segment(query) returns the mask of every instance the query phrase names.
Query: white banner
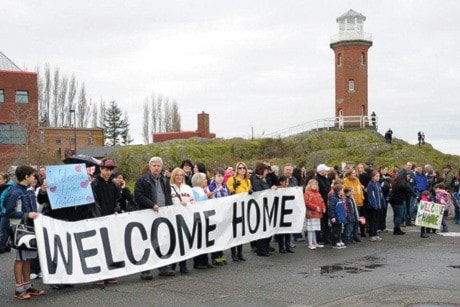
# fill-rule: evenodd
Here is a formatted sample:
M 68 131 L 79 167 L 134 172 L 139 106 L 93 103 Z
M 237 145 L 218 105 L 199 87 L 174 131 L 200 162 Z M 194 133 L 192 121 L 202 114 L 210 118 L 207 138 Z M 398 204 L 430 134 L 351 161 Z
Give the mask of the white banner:
M 34 220 L 41 268 L 44 284 L 68 284 L 81 283 L 123 276 L 164 266 L 202 254 L 218 251 L 279 233 L 301 233 L 305 214 L 305 206 L 301 188 L 283 188 L 276 190 L 268 190 L 251 194 L 242 194 L 190 204 L 186 206 L 178 205 L 161 207 L 158 213 L 149 209 L 74 222 L 67 222 L 41 216 Z

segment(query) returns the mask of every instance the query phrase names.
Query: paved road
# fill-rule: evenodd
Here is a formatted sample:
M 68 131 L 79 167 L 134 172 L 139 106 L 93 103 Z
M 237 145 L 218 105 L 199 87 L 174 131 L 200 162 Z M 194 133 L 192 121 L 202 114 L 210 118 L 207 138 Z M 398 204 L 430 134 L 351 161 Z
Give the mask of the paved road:
M 200 271 L 192 269 L 189 274 L 172 277 L 156 277 L 151 281 L 141 281 L 138 274 L 120 278 L 119 284 L 106 286 L 101 288 L 92 284 L 84 284 L 58 291 L 41 284 L 40 280 L 35 282 L 37 287 L 48 289 L 45 296 L 33 298 L 27 302 L 16 301 L 13 297 L 14 281 L 12 271 L 13 253 L 0 254 L 0 299 L 2 306 L 33 304 L 53 306 L 84 305 L 98 306 L 102 305 L 125 306 L 254 306 L 435 306 L 449 306 L 453 305 L 460 306 L 460 236 L 443 236 L 436 234 L 427 239 L 420 239 L 418 227 L 406 227 L 406 236 L 394 236 L 390 233 L 384 233 L 382 242 L 363 242 L 342 250 L 335 250 L 330 247 L 313 251 L 306 248 L 306 242 L 297 243 L 295 254 L 280 254 L 276 252 L 270 257 L 258 257 L 245 246 L 245 250 L 248 260 L 244 263 L 230 263 L 226 266 Z M 460 225 L 455 225 L 450 219 L 449 230 L 460 235 Z M 189 259 L 189 268 L 193 267 Z

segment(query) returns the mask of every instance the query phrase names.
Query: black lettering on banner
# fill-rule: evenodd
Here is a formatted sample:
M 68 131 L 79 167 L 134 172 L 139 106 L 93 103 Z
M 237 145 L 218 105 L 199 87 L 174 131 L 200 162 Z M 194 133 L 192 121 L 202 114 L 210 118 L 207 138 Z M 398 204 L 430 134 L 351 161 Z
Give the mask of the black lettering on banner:
M 216 228 L 216 224 L 212 224 L 212 226 L 209 222 L 209 217 L 215 215 L 217 211 L 213 210 L 208 210 L 210 211 L 205 211 L 203 212 L 205 217 L 206 223 L 206 247 L 209 247 L 214 245 L 214 240 L 209 241 L 209 234 L 210 232 L 215 230 Z
M 139 230 L 140 234 L 143 241 L 147 240 L 147 233 L 143 224 L 136 222 L 132 222 L 128 223 L 125 229 L 125 235 L 124 239 L 125 243 L 125 247 L 128 259 L 132 264 L 137 265 L 141 265 L 146 263 L 149 257 L 150 253 L 150 249 L 145 249 L 144 253 L 141 259 L 140 260 L 136 260 L 133 253 L 132 238 L 132 232 L 134 228 L 140 229 Z
M 98 252 L 96 248 L 85 250 L 83 248 L 82 240 L 86 238 L 91 237 L 96 235 L 96 230 L 91 230 L 87 231 L 78 233 L 74 233 L 74 237 L 78 252 L 79 253 L 82 270 L 84 274 L 95 274 L 100 272 L 101 270 L 100 266 L 92 267 L 90 268 L 88 267 L 85 259 L 89 257 L 95 256 Z
M 271 206 L 271 210 L 270 210 L 268 202 L 268 198 L 266 196 L 263 200 L 263 210 L 264 214 L 263 221 L 263 231 L 267 230 L 268 226 L 272 225 L 274 227 L 278 226 L 277 225 L 277 221 L 279 202 L 279 198 L 280 197 L 276 196 L 273 201 L 273 205 Z M 268 224 L 267 222 L 268 219 Z
M 152 225 L 151 232 L 151 243 L 154 250 L 157 255 L 160 259 L 167 259 L 171 257 L 174 251 L 176 243 L 176 240 L 174 228 L 170 221 L 167 218 L 161 217 L 155 219 Z M 168 227 L 169 236 L 170 240 L 169 245 L 169 249 L 168 251 L 164 256 L 161 252 L 160 247 L 160 243 L 158 239 L 158 230 L 159 226 L 163 223 Z
M 284 219 L 286 215 L 289 215 L 293 213 L 293 209 L 286 209 L 286 202 L 289 201 L 296 199 L 294 195 L 290 195 L 288 196 L 282 196 L 281 206 L 280 219 L 280 227 L 290 227 L 292 226 L 292 222 L 285 222 Z
M 244 201 L 242 201 L 240 206 L 239 207 L 237 202 L 233 202 L 233 216 L 232 220 L 233 234 L 233 238 L 235 238 L 238 236 L 237 233 L 237 225 L 241 223 L 241 235 L 245 237 L 245 225 L 244 220 L 245 214 L 245 206 Z M 241 210 L 241 215 L 242 216 L 238 217 L 238 208 L 242 209 Z
M 61 237 L 55 233 L 53 243 L 54 241 L 54 254 L 52 260 L 51 257 L 50 244 L 48 235 L 48 231 L 46 227 L 43 227 L 43 234 L 45 246 L 45 250 L 46 258 L 48 273 L 51 274 L 55 274 L 57 269 L 58 261 L 58 250 L 62 260 L 67 274 L 70 275 L 73 273 L 73 257 L 72 250 L 71 237 L 70 233 L 66 232 L 67 250 L 67 259 L 64 253 L 64 249 L 62 245 Z
M 259 206 L 255 199 L 251 199 L 248 201 L 247 208 L 247 220 L 249 231 L 252 234 L 256 233 L 259 227 L 261 218 L 261 214 Z M 253 222 L 251 218 L 252 216 L 251 212 L 254 212 L 251 208 L 255 208 L 255 213 L 256 217 L 254 229 L 252 226 L 252 222 Z
M 100 229 L 100 232 L 103 245 L 104 251 L 107 267 L 110 270 L 121 268 L 125 267 L 125 262 L 123 261 L 115 261 L 113 260 L 113 256 L 111 248 L 110 239 L 108 233 L 108 231 L 106 227 L 104 227 Z
M 192 248 L 196 235 L 197 241 L 197 248 L 200 249 L 202 245 L 202 225 L 200 216 L 199 212 L 195 212 L 193 216 L 193 222 L 192 235 L 182 215 L 176 215 L 176 220 L 180 253 L 181 256 L 185 255 L 184 234 L 188 243 L 188 249 Z

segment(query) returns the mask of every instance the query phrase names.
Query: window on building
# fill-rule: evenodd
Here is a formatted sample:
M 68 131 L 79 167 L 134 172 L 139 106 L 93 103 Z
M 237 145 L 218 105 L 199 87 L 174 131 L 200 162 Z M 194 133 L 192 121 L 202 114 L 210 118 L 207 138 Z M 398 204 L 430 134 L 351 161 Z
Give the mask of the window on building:
M 6 102 L 5 101 L 4 94 L 4 90 L 2 89 L 0 89 L 0 103 Z
M 93 145 L 93 139 L 92 135 L 88 135 L 87 139 L 88 145 Z
M 340 66 L 342 65 L 342 56 L 340 52 L 338 55 L 337 61 L 337 65 Z
M 61 136 L 57 136 L 55 140 L 55 143 L 60 145 L 61 143 Z
M 18 90 L 17 89 L 15 99 L 16 103 L 27 103 L 29 102 L 28 95 L 28 91 Z
M 361 54 L 361 65 L 365 65 L 366 63 L 365 53 L 363 51 Z
M 354 80 L 350 79 L 348 83 L 348 91 L 351 92 L 355 90 L 355 85 Z
M 16 125 L 0 124 L 0 144 L 17 144 L 22 145 L 26 144 L 27 137 L 27 130 L 25 125 Z
M 40 131 L 39 140 L 40 144 L 44 144 L 45 142 L 45 136 L 44 131 Z

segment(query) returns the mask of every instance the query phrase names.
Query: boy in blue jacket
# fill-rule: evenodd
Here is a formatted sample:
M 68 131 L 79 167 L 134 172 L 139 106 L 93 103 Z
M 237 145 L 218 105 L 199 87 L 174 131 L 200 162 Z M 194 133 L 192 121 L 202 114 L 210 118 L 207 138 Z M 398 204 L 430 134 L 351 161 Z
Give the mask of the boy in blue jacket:
M 346 248 L 345 244 L 341 240 L 342 231 L 343 225 L 346 221 L 346 213 L 343 198 L 343 184 L 334 184 L 333 189 L 333 193 L 329 197 L 329 206 L 328 210 L 329 220 L 331 224 L 331 233 L 332 247 L 335 249 L 339 249 Z

